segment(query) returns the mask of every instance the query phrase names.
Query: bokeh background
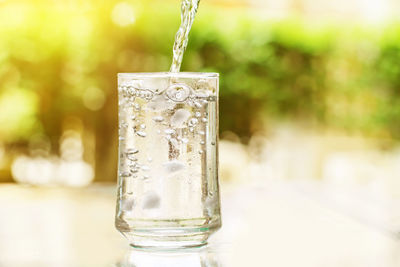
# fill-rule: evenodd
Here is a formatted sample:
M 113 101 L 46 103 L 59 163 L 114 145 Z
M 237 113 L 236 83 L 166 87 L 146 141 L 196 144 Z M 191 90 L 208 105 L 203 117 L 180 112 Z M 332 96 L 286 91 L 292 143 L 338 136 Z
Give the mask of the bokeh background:
M 191 35 L 182 70 L 219 72 L 221 76 L 220 134 L 222 140 L 230 141 L 227 146 L 235 145 L 247 160 L 272 164 L 271 157 L 277 156 L 277 176 L 284 178 L 296 178 L 289 174 L 298 160 L 307 161 L 306 173 L 295 171 L 296 175 L 313 179 L 325 179 L 336 174 L 324 170 L 332 164 L 345 172 L 364 172 L 356 166 L 365 163 L 369 168 L 382 167 L 378 172 L 389 172 L 385 177 L 372 177 L 379 179 L 399 179 L 400 172 L 391 169 L 400 159 L 398 144 L 400 136 L 400 45 L 399 4 L 395 1 L 316 1 L 296 0 L 274 1 L 238 0 L 234 1 L 208 0 L 201 4 Z M 93 181 L 116 181 L 117 119 L 116 72 L 146 72 L 165 71 L 169 69 L 173 39 L 180 21 L 178 1 L 98 1 L 2 0 L 0 7 L 0 181 L 42 184 L 86 185 Z M 222 179 L 236 179 L 229 174 L 229 167 L 222 172 Z M 374 175 L 369 172 L 360 180 L 367 181 Z M 307 157 L 301 156 L 303 148 L 309 152 Z M 222 164 L 231 161 L 221 157 Z M 356 179 L 356 175 L 350 175 L 349 179 Z
M 188 47 L 184 57 L 182 71 L 220 72 L 220 183 L 239 187 L 260 179 L 305 185 L 310 194 L 326 196 L 351 214 L 394 235 L 400 228 L 400 214 L 396 209 L 400 196 L 400 2 L 392 0 L 202 0 L 190 36 Z M 173 38 L 180 22 L 179 0 L 84 0 L 0 0 L 0 182 L 33 185 L 82 187 L 97 182 L 115 183 L 117 178 L 117 86 L 116 77 L 118 72 L 146 72 L 167 71 L 171 63 Z

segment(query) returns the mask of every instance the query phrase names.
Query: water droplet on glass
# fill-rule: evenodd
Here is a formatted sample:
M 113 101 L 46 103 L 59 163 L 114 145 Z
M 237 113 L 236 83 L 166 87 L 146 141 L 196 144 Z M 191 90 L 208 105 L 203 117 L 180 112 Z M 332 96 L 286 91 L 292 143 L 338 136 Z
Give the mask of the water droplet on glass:
M 207 122 L 207 118 L 202 118 L 202 122 L 206 123 Z
M 189 130 L 192 134 L 194 132 L 194 128 L 192 127 L 190 127 Z
M 154 119 L 153 120 L 156 122 L 161 122 L 165 119 L 161 116 L 156 116 L 152 118 Z
M 188 110 L 184 109 L 178 109 L 173 115 L 171 118 L 171 125 L 175 128 L 184 128 L 186 122 L 191 115 L 191 114 Z
M 127 155 L 136 154 L 140 151 L 139 150 L 135 148 L 129 148 L 127 149 L 125 154 Z
M 134 174 L 132 173 L 137 173 L 139 170 L 139 165 L 137 163 L 133 163 L 135 164 L 131 164 L 130 167 L 129 165 L 131 173 Z
M 141 137 L 146 137 L 146 133 L 142 131 L 137 131 L 136 134 Z
M 135 120 L 136 119 L 136 115 L 131 115 L 130 118 L 131 120 Z
M 195 112 L 195 117 L 199 118 L 200 116 L 201 118 L 201 113 L 199 112 Z
M 126 172 L 120 172 L 120 176 L 123 177 L 129 177 L 130 175 L 130 173 L 125 171 Z
M 145 124 L 141 124 L 140 127 L 141 129 L 145 129 L 146 127 L 146 125 Z
M 199 150 L 199 154 L 203 154 L 205 152 L 203 150 Z
M 200 141 L 200 144 L 203 145 L 206 143 L 204 141 Z
M 131 161 L 137 161 L 138 160 L 134 155 L 130 154 L 128 156 L 127 154 L 127 159 Z

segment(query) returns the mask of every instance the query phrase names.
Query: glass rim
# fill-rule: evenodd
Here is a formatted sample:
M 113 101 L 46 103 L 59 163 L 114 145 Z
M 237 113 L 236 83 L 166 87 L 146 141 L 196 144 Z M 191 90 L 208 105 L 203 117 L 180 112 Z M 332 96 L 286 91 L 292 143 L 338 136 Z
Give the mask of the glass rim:
M 217 78 L 219 77 L 219 73 L 211 72 L 135 72 L 131 73 L 118 73 L 118 77 L 125 78 L 169 78 L 173 77 L 184 78 Z

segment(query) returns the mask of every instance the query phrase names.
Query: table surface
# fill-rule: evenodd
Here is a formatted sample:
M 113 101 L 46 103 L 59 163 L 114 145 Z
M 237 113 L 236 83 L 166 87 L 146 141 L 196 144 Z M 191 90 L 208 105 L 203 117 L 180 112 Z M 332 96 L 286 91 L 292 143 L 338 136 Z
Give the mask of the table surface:
M 198 267 L 202 266 L 235 267 L 244 266 L 261 267 L 276 266 L 281 267 L 324 266 L 357 267 L 374 266 L 395 267 L 400 266 L 400 242 L 393 230 L 381 226 L 373 220 L 363 220 L 344 209 L 337 209 L 323 201 L 309 190 L 300 190 L 286 182 L 268 183 L 261 182 L 244 185 L 222 184 L 222 203 L 223 227 L 212 237 L 208 246 L 204 248 L 170 252 L 149 252 L 131 249 L 124 238 L 114 229 L 115 195 L 115 186 L 97 184 L 81 189 L 49 187 L 32 187 L 17 185 L 0 185 L 0 267 L 39 266 L 75 267 L 128 266 L 132 267 L 171 266 Z M 372 214 L 372 218 L 382 218 L 381 214 Z

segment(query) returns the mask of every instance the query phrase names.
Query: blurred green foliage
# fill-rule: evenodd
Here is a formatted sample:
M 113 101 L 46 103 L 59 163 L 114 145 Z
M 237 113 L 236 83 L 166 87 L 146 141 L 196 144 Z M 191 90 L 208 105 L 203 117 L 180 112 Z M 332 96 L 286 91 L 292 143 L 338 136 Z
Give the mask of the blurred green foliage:
M 377 28 L 369 28 L 358 25 L 332 24 L 310 24 L 298 19 L 278 21 L 270 21 L 254 16 L 251 11 L 217 8 L 202 3 L 191 33 L 188 48 L 184 58 L 182 71 L 213 71 L 221 73 L 220 100 L 220 129 L 233 131 L 245 139 L 268 126 L 267 120 L 286 120 L 310 122 L 316 125 L 387 138 L 400 139 L 400 25 L 388 25 Z M 96 139 L 96 164 L 104 176 L 114 175 L 114 167 L 109 171 L 102 171 L 115 164 L 117 106 L 116 93 L 116 74 L 120 72 L 165 71 L 169 69 L 173 39 L 179 24 L 179 3 L 170 1 L 126 1 L 134 11 L 134 23 L 123 27 L 115 23 L 113 11 L 117 1 L 44 1 L 20 1 L 0 1 L 0 140 L 7 145 L 25 147 L 33 136 L 40 135 L 49 137 L 52 149 L 56 153 L 65 118 L 76 117 L 81 119 L 87 132 L 91 133 Z

